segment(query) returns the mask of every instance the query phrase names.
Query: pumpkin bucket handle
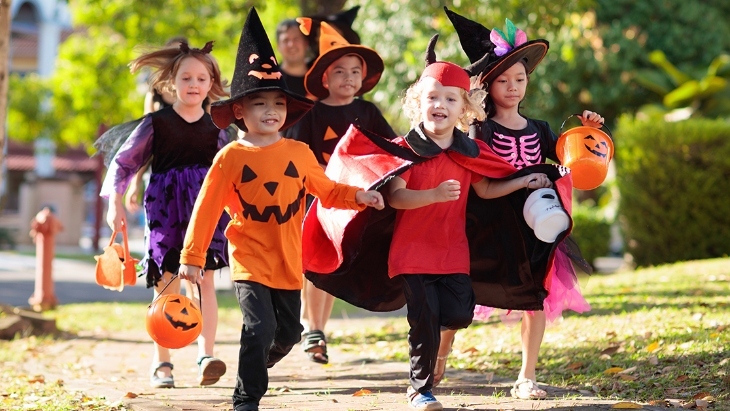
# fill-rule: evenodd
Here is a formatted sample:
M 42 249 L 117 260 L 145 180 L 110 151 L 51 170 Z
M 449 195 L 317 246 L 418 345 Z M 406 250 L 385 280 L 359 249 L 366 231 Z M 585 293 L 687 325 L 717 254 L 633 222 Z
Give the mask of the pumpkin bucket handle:
M 559 131 L 558 136 L 562 135 L 565 124 L 568 120 L 574 117 L 578 118 L 583 116 L 582 115 L 577 113 L 576 114 L 572 114 L 567 118 L 564 120 L 560 127 Z M 605 128 L 607 132 L 607 134 L 611 139 L 613 142 L 613 138 L 612 133 L 609 128 L 606 124 L 602 124 L 600 129 L 604 129 Z
M 174 273 L 170 280 L 163 288 L 158 294 L 156 298 L 148 305 L 148 309 L 161 297 L 163 296 L 163 293 L 167 287 L 169 287 L 176 278 L 178 278 L 178 273 Z M 200 300 L 200 305 L 199 309 L 202 317 L 203 310 L 202 307 L 202 294 L 200 284 L 196 284 L 197 286 L 198 291 Z

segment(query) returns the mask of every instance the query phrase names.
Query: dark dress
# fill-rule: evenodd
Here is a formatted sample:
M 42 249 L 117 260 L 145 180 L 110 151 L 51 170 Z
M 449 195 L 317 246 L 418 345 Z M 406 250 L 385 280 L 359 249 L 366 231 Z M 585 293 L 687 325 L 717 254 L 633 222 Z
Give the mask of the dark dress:
M 147 252 L 141 262 L 142 274 L 146 274 L 148 287 L 155 286 L 164 271 L 176 273 L 179 267 L 180 252 L 196 198 L 213 159 L 220 148 L 228 142 L 226 132 L 215 127 L 209 114 L 205 113 L 199 120 L 189 124 L 171 106 L 145 116 L 116 154 L 111 163 L 101 194 L 108 196 L 113 191 L 124 193 L 129 181 L 136 171 L 152 157 L 150 180 L 144 195 L 144 205 L 148 223 L 148 232 L 145 239 Z M 226 240 L 224 232 L 229 218 L 225 214 L 211 218 L 220 218 L 209 248 L 205 269 L 217 269 L 227 266 Z

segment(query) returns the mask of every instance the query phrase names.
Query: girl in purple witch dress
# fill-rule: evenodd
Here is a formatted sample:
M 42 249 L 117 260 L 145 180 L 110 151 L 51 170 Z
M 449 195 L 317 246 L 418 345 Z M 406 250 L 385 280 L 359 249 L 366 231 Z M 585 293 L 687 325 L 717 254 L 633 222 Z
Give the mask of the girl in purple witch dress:
M 214 125 L 210 116 L 203 108 L 202 103 L 206 97 L 215 100 L 226 95 L 217 62 L 210 54 L 213 42 L 207 43 L 203 49 L 190 48 L 184 41 L 178 48 L 163 48 L 140 56 L 129 65 L 133 73 L 144 67 L 155 69 L 150 78 L 152 88 L 174 91 L 177 99 L 173 105 L 145 115 L 113 157 L 99 195 L 109 198 L 107 221 L 111 228 L 118 231 L 127 223 L 122 200 L 130 181 L 138 170 L 151 159 L 151 177 L 143 199 L 148 222 L 148 232 L 145 237 L 146 254 L 141 262 L 142 270 L 140 275 L 146 275 L 147 286 L 155 288 L 155 298 L 178 270 L 181 249 L 196 197 L 215 155 L 228 141 L 228 134 Z M 227 246 L 224 230 L 228 220 L 226 216 L 209 216 L 219 220 L 208 253 L 200 294 L 185 280 L 187 294 L 200 305 L 202 296 L 203 327 L 198 340 L 199 385 L 213 384 L 225 373 L 226 364 L 213 356 L 214 343 L 217 326 L 217 301 L 215 292 L 213 271 L 227 265 Z M 173 388 L 174 384 L 169 350 L 156 344 L 150 374 L 151 386 L 158 388 Z M 174 281 L 163 293 L 180 293 L 180 281 Z

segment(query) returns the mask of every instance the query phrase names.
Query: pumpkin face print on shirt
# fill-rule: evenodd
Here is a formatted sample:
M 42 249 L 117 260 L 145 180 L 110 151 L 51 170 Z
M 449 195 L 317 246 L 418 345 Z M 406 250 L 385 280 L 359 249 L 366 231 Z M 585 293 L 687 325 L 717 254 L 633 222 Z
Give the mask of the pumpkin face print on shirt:
M 283 168 L 284 163 L 276 162 L 267 164 L 257 163 L 245 164 L 242 169 L 240 184 L 234 189 L 241 203 L 243 219 L 266 223 L 271 220 L 280 225 L 286 223 L 301 210 L 306 191 L 304 181 L 293 162 L 289 161 Z
M 492 144 L 493 151 L 512 165 L 518 169 L 528 166 L 542 163 L 544 159 L 542 153 L 540 139 L 536 133 L 515 137 L 495 132 Z

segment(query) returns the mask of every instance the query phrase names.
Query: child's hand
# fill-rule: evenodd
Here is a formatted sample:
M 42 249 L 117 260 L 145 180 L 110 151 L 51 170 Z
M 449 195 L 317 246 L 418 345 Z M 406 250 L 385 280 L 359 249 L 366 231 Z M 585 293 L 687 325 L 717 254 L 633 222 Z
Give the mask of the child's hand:
M 107 213 L 106 220 L 108 224 L 113 231 L 121 232 L 123 225 L 126 225 L 126 214 L 123 207 L 121 197 L 117 194 L 112 194 L 110 197 L 109 205 Z
M 534 173 L 526 176 L 521 179 L 523 179 L 523 183 L 525 187 L 530 189 L 547 188 L 552 186 L 552 183 L 546 174 L 540 173 Z
M 181 279 L 187 280 L 193 284 L 198 284 L 202 283 L 202 268 L 196 266 L 181 264 L 178 273 Z
M 459 199 L 460 193 L 460 182 L 456 180 L 446 180 L 440 184 L 434 189 L 436 197 L 436 202 L 440 202 L 455 201 Z
M 585 126 L 597 128 L 601 128 L 604 122 L 604 118 L 597 113 L 585 109 L 580 117 L 583 126 Z
M 359 204 L 363 204 L 367 206 L 377 208 L 375 209 L 382 210 L 384 207 L 384 201 L 381 193 L 377 191 L 373 190 L 367 191 L 360 190 L 356 192 L 356 202 Z

